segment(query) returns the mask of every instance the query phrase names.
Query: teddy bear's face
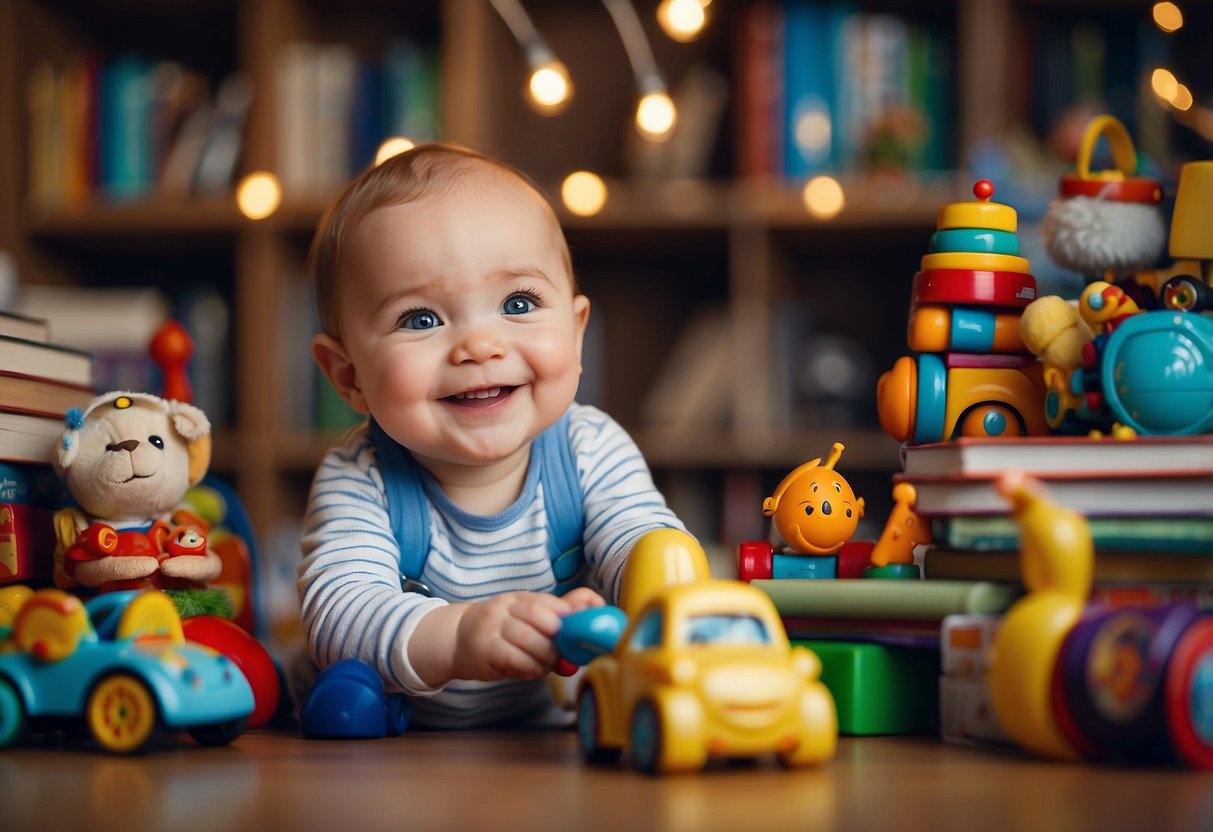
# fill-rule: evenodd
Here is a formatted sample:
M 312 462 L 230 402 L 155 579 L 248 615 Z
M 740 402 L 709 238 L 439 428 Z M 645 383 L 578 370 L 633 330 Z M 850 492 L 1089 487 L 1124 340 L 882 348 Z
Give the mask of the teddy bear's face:
M 165 513 L 177 506 L 189 485 L 188 443 L 174 430 L 168 413 L 138 404 L 121 409 L 106 407 L 93 412 L 78 432 L 75 456 L 65 475 L 67 486 L 82 508 L 92 516 L 113 519 L 154 517 Z

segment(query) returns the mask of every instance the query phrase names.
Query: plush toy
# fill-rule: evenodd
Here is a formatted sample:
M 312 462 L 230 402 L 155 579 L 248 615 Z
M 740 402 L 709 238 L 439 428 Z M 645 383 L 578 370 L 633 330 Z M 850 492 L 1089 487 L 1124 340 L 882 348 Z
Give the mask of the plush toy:
M 183 615 L 204 612 L 223 614 L 226 599 L 222 592 L 209 589 L 205 584 L 219 576 L 223 563 L 207 544 L 208 523 L 180 506 L 187 489 L 201 481 L 209 465 L 211 449 L 210 424 L 203 411 L 191 405 L 144 393 L 112 392 L 94 398 L 84 410 L 74 409 L 67 415 L 67 426 L 53 461 L 79 506 L 57 511 L 54 520 L 57 543 L 54 560 L 54 582 L 61 588 L 83 587 L 103 591 L 152 587 L 170 591 Z

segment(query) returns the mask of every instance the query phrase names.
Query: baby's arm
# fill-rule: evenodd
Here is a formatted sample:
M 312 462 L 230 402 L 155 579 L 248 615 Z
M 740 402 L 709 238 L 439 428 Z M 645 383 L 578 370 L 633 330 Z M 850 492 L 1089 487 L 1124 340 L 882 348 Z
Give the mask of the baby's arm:
M 399 591 L 399 549 L 391 531 L 380 482 L 369 473 L 376 459 L 369 443 L 355 444 L 329 453 L 317 474 L 310 497 L 303 542 L 304 557 L 299 582 L 304 627 L 314 660 L 321 668 L 345 658 L 358 658 L 374 667 L 390 686 L 414 695 L 434 693 L 452 679 L 536 678 L 554 666 L 556 656 L 551 641 L 563 615 L 604 602 L 594 591 L 580 587 L 560 598 L 542 593 L 513 592 L 474 603 L 453 603 Z
M 611 603 L 618 603 L 619 579 L 624 565 L 634 545 L 645 533 L 662 528 L 673 528 L 685 531 L 685 527 L 669 508 L 654 484 L 646 462 L 631 437 L 609 416 L 592 407 L 578 407 L 571 429 L 572 444 L 579 469 L 585 509 L 584 553 L 595 586 L 601 587 Z
M 587 588 L 578 588 L 561 597 L 534 592 L 509 592 L 472 604 L 452 604 L 433 611 L 419 622 L 409 648 L 409 657 L 417 674 L 430 685 L 439 686 L 453 679 L 494 680 L 504 678 L 529 679 L 539 678 L 552 670 L 557 658 L 552 639 L 559 630 L 562 617 L 587 607 L 603 605 L 602 597 Z
M 370 442 L 352 440 L 346 447 L 329 451 L 312 484 L 302 544 L 304 559 L 300 568 L 299 587 L 304 628 L 313 659 L 322 668 L 346 658 L 356 658 L 374 667 L 390 687 L 411 694 L 432 694 L 436 689 L 418 676 L 409 661 L 408 645 L 419 623 L 429 614 L 447 605 L 444 601 L 401 591 L 399 577 L 399 548 L 392 534 L 383 498 L 382 484 L 370 471 L 377 463 Z

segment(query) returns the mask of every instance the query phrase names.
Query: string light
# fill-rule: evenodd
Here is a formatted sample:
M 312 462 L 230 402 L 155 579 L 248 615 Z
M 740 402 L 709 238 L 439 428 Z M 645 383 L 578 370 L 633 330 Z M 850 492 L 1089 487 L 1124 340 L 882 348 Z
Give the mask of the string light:
M 413 142 L 407 138 L 398 136 L 389 138 L 380 145 L 376 153 L 375 160 L 375 165 L 378 166 L 388 159 L 405 152 L 411 149 L 415 146 Z
M 607 197 L 607 188 L 601 177 L 591 171 L 577 171 L 568 175 L 564 180 L 561 187 L 561 195 L 563 203 L 570 212 L 579 216 L 591 216 L 597 214 L 605 204 Z
M 706 9 L 712 0 L 662 0 L 657 9 L 657 18 L 664 31 L 671 39 L 683 43 L 694 41 L 703 32 L 707 19 Z
M 281 203 L 281 188 L 275 175 L 268 172 L 255 172 L 245 176 L 238 185 L 236 194 L 237 204 L 242 213 L 251 220 L 263 219 L 273 214 Z
M 802 193 L 803 201 L 808 212 L 819 219 L 827 220 L 831 219 L 839 214 L 845 206 L 845 193 L 840 183 L 832 177 L 822 175 L 815 177 L 807 182 Z
M 1159 2 L 1154 4 L 1152 11 L 1153 20 L 1158 28 L 1164 32 L 1171 33 L 1176 31 L 1183 26 L 1184 22 L 1182 12 L 1174 2 Z
M 567 108 L 573 97 L 573 85 L 566 67 L 557 58 L 533 24 L 519 0 L 489 0 L 492 5 L 523 50 L 531 70 L 527 86 L 527 99 L 534 110 L 540 114 L 549 116 L 557 114 Z
M 602 0 L 621 38 L 635 77 L 640 97 L 636 111 L 636 124 L 642 136 L 652 141 L 663 141 L 668 138 L 676 122 L 677 116 L 675 105 L 669 96 L 639 18 L 628 0 Z

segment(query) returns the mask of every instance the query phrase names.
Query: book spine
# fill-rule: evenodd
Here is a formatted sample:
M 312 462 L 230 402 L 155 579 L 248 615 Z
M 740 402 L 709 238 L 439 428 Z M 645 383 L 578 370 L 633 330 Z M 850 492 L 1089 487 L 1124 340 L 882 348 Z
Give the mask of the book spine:
M 784 76 L 784 59 L 783 10 L 776 2 L 760 2 L 742 9 L 737 36 L 737 169 L 740 175 L 750 177 L 771 177 L 782 171 Z
M 62 481 L 50 465 L 16 463 L 0 460 L 0 503 L 39 506 L 55 509 L 74 504 L 74 499 Z
M 785 104 L 784 145 L 785 151 L 784 172 L 790 179 L 802 178 L 828 166 L 831 159 L 837 108 L 833 104 L 834 80 L 830 64 L 830 45 L 827 29 L 827 13 L 823 4 L 814 0 L 790 0 L 784 8 L 784 74 Z

